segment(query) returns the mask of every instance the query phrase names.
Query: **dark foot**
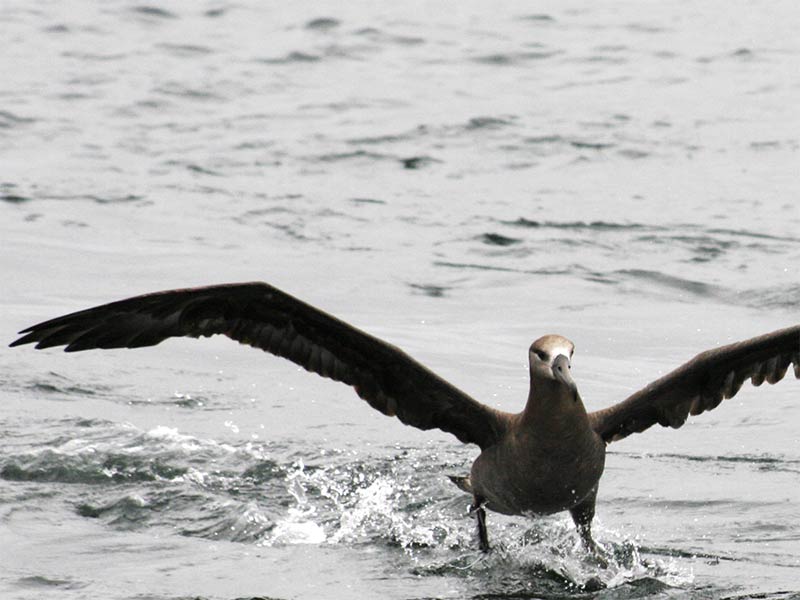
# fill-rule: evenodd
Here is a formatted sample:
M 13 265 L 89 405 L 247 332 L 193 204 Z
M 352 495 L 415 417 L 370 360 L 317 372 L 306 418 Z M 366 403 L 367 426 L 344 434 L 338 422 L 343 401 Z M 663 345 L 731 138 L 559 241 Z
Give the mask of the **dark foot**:
M 581 538 L 582 544 L 589 555 L 589 559 L 598 566 L 604 569 L 608 567 L 608 555 L 592 538 L 590 526 L 586 525 L 578 526 L 578 532 Z
M 608 555 L 589 535 L 588 538 L 582 536 L 582 542 L 589 555 L 590 560 L 602 569 L 608 568 L 609 564 L 607 559 Z
M 474 504 L 470 508 L 470 513 L 476 516 L 478 526 L 479 548 L 483 553 L 488 553 L 490 549 L 486 525 L 486 518 L 485 509 L 483 508 L 483 504 L 476 499 Z

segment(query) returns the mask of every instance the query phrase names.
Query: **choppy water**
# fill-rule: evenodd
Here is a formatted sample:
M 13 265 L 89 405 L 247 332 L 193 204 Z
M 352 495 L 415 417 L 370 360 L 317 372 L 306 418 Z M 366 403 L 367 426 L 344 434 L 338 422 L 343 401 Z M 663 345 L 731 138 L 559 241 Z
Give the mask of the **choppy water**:
M 0 328 L 8 343 L 24 325 L 97 303 L 161 288 L 255 279 L 268 281 L 396 343 L 476 397 L 507 410 L 519 410 L 526 393 L 525 348 L 542 333 L 560 331 L 578 345 L 574 374 L 591 410 L 613 403 L 702 349 L 800 321 L 800 102 L 798 10 L 794 2 L 567 3 L 250 3 L 6 2 L 0 9 L 0 257 L 3 273 Z M 800 387 L 792 378 L 767 389 L 744 388 L 736 398 L 678 431 L 650 431 L 612 446 L 598 504 L 597 537 L 614 558 L 607 570 L 586 561 L 566 515 L 532 521 L 490 515 L 491 556 L 478 554 L 466 499 L 443 475 L 465 472 L 476 452 L 442 434 L 418 432 L 373 412 L 347 388 L 312 377 L 281 361 L 223 340 L 177 341 L 142 351 L 71 354 L 0 349 L 0 594 L 4 598 L 563 598 L 797 598 L 800 593 Z M 599 593 L 580 589 L 593 577 L 609 586 Z

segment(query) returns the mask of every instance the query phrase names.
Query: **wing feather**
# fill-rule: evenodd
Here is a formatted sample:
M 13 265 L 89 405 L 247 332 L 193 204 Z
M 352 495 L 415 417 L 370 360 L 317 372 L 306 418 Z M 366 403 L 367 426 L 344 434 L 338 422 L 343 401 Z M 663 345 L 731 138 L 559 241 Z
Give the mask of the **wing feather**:
M 781 381 L 793 362 L 795 376 L 800 380 L 800 325 L 700 353 L 693 359 L 614 406 L 594 412 L 589 415 L 593 428 L 608 443 L 645 430 L 655 424 L 676 428 L 682 426 L 690 415 L 697 415 L 715 408 L 725 399 L 733 397 L 748 378 L 756 387 L 765 381 L 771 384 Z
M 483 405 L 436 375 L 399 349 L 265 283 L 255 282 L 165 291 L 131 298 L 66 315 L 25 329 L 11 346 L 34 343 L 38 349 L 64 345 L 67 353 L 91 349 L 129 348 L 155 345 L 171 337 L 204 337 L 219 334 L 285 358 L 319 375 L 353 386 L 360 397 L 378 410 L 420 429 L 438 428 L 454 435 L 461 441 L 487 447 L 496 442 L 505 430 L 506 415 Z

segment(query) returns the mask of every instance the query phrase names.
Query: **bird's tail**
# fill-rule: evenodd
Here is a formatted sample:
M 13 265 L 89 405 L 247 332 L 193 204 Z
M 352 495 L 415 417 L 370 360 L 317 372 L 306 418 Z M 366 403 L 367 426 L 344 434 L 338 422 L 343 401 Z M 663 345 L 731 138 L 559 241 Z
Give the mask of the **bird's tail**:
M 465 492 L 472 494 L 473 492 L 471 482 L 469 476 L 462 476 L 448 475 L 449 479 L 460 489 Z

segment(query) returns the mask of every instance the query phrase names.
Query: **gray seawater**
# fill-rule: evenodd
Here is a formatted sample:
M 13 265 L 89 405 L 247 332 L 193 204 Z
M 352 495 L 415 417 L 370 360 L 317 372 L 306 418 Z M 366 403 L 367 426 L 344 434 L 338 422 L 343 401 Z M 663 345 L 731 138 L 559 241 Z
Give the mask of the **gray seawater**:
M 704 349 L 800 322 L 800 37 L 800 10 L 790 1 L 484 3 L 258 2 L 10 2 L 0 5 L 0 331 L 6 343 L 24 326 L 73 310 L 147 291 L 230 281 L 265 280 L 397 344 L 477 398 L 509 411 L 520 409 L 526 394 L 526 347 L 542 333 L 557 331 L 576 341 L 575 376 L 590 410 L 615 402 Z M 493 554 L 479 555 L 465 497 L 444 476 L 465 472 L 477 452 L 438 432 L 419 432 L 374 412 L 345 387 L 309 375 L 290 364 L 222 339 L 170 341 L 146 350 L 68 354 L 0 348 L 0 596 L 4 598 L 205 599 L 268 598 L 800 598 L 800 386 L 791 376 L 775 386 L 746 387 L 734 398 L 676 431 L 656 429 L 612 445 L 601 487 L 595 533 L 614 560 L 603 570 L 585 558 L 567 515 L 530 520 L 489 515 Z M 594 593 L 580 587 L 594 577 L 608 586 Z

